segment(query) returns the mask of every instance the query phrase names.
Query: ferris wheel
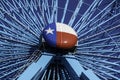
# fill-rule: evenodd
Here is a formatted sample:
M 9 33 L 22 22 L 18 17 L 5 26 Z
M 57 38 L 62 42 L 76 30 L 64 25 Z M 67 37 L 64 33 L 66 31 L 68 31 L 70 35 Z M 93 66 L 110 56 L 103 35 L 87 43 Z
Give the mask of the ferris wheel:
M 35 74 L 40 78 L 37 80 L 71 80 L 75 79 L 78 80 L 83 78 L 79 76 L 75 77 L 74 72 L 70 72 L 71 68 L 75 70 L 74 68 L 79 69 L 81 68 L 85 70 L 91 70 L 99 79 L 104 80 L 120 80 L 120 1 L 118 0 L 0 0 L 0 80 L 14 80 L 19 78 L 24 72 L 24 71 L 30 67 L 30 65 L 40 60 L 44 61 L 40 63 L 41 66 L 39 74 Z M 47 26 L 55 25 L 56 29 L 58 26 L 63 27 L 57 30 L 65 29 L 65 31 L 70 30 L 74 32 L 77 37 L 76 44 L 73 44 L 74 48 L 66 49 L 65 50 L 65 46 L 61 47 L 64 49 L 57 49 L 56 47 L 52 46 L 55 42 L 49 42 L 48 38 L 43 37 L 43 32 Z M 80 68 L 72 67 L 78 63 L 82 66 Z M 53 32 L 50 32 L 50 27 L 48 33 L 53 34 Z M 46 41 L 47 42 L 53 44 L 47 45 Z M 70 28 L 66 28 L 67 25 Z M 52 28 L 51 31 L 55 31 Z M 74 64 L 70 63 L 74 61 Z M 73 38 L 69 39 L 70 40 Z

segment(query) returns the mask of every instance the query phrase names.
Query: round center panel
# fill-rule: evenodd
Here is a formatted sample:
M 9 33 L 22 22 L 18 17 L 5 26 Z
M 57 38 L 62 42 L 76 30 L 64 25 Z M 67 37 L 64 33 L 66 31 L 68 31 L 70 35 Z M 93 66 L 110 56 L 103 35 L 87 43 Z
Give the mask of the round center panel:
M 52 23 L 48 25 L 43 29 L 43 37 L 48 44 L 52 47 L 54 47 L 64 49 L 69 49 L 75 46 L 77 42 L 78 39 L 77 34 L 72 27 L 69 26 L 65 24 L 61 23 Z

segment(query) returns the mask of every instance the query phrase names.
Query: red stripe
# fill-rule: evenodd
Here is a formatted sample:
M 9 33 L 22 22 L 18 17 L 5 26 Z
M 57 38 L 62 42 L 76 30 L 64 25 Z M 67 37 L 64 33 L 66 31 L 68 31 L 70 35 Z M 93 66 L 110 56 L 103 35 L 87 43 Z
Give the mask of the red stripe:
M 77 42 L 77 36 L 75 36 L 75 35 L 63 32 L 57 32 L 57 47 L 66 49 L 74 47 Z

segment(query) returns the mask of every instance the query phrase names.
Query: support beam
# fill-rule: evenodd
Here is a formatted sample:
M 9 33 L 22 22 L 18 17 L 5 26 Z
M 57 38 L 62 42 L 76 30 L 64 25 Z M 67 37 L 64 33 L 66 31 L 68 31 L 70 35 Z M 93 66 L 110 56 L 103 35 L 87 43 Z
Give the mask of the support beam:
M 53 57 L 54 56 L 50 56 L 42 55 L 38 61 L 33 63 L 24 71 L 22 75 L 20 75 L 20 77 L 16 80 L 38 80 L 40 76 L 42 73 L 42 71 L 43 73 L 45 69 L 46 69 Z M 29 75 L 29 76 L 28 77 L 28 75 Z
M 72 76 L 73 74 L 74 79 L 77 80 L 100 80 L 93 72 L 93 71 L 89 69 L 87 70 L 85 70 L 79 62 L 80 61 L 76 60 L 74 56 L 68 56 L 70 57 L 67 56 L 63 61 L 63 62 L 65 66 L 71 74 Z M 91 75 L 92 75 L 92 76 L 91 77 Z

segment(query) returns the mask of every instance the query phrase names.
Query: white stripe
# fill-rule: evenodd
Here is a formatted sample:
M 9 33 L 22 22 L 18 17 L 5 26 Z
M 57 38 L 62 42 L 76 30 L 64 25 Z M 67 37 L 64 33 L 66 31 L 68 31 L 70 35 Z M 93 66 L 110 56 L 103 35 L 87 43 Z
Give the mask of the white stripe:
M 76 37 L 77 35 L 77 33 L 69 26 L 65 24 L 61 23 L 56 23 L 56 31 L 63 32 L 75 35 Z

